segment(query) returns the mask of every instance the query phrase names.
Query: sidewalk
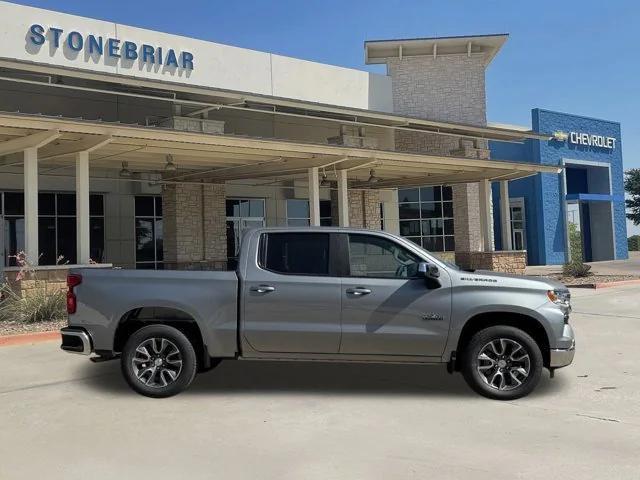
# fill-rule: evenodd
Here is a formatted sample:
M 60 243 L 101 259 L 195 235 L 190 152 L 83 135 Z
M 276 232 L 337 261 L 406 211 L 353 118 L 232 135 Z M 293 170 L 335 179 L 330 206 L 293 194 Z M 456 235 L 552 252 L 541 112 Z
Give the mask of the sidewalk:
M 595 275 L 636 275 L 640 276 L 640 252 L 629 252 L 629 259 L 625 260 L 606 261 L 598 262 L 590 262 L 587 264 L 592 266 L 591 272 Z M 562 271 L 562 265 L 545 265 L 543 266 L 527 266 L 525 270 L 525 274 L 530 275 L 543 275 L 560 274 Z

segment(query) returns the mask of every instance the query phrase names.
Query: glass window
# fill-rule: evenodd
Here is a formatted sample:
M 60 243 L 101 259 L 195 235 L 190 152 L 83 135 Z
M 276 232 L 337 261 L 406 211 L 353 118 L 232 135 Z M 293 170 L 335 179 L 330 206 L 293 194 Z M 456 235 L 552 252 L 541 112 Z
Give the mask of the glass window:
M 56 194 L 57 204 L 57 215 L 69 215 L 74 216 L 76 213 L 76 201 L 75 194 Z
M 90 208 L 89 206 L 91 216 L 104 216 L 104 208 L 103 195 L 95 194 L 91 194 L 89 198 Z
M 57 244 L 56 259 L 62 257 L 60 263 L 68 263 L 73 264 L 77 263 L 76 228 L 76 221 L 75 217 L 58 217 L 56 223 L 56 234 Z M 45 250 L 40 246 L 41 251 Z
M 51 193 L 38 193 L 38 211 L 39 215 L 55 215 L 56 211 L 55 194 Z
M 420 201 L 419 194 L 419 189 L 412 188 L 414 189 L 398 189 L 398 197 L 399 203 L 416 202 Z
M 306 275 L 329 275 L 329 234 L 321 233 L 273 233 L 263 235 L 262 240 L 265 244 L 265 253 L 261 263 L 266 269 L 280 273 Z
M 412 278 L 417 276 L 420 258 L 396 243 L 388 239 L 370 235 L 356 234 L 349 234 L 349 253 L 350 275 L 356 277 L 395 278 Z
M 310 226 L 310 212 L 308 200 L 296 199 L 288 199 L 286 204 L 287 224 L 289 226 Z M 320 200 L 320 226 L 330 226 L 333 224 L 332 217 L 331 200 Z
M 73 263 L 77 262 L 76 243 L 76 198 L 75 193 L 50 193 L 44 192 L 38 194 L 38 227 L 39 265 L 51 265 L 67 263 Z M 5 248 L 4 257 L 5 265 L 15 266 L 15 259 L 8 258 L 24 250 L 24 198 L 22 192 L 0 192 L 0 206 L 4 206 L 4 211 L 0 208 L 0 212 L 5 218 Z M 102 262 L 104 255 L 104 215 L 103 194 L 90 194 L 90 257 L 93 261 Z
M 155 201 L 153 196 L 135 196 L 135 216 L 144 216 L 153 217 L 155 214 Z
M 454 232 L 452 186 L 430 186 L 426 187 L 398 190 L 400 229 L 400 234 L 420 245 L 433 251 L 451 251 L 454 245 L 453 238 Z
M 159 269 L 163 268 L 163 235 L 162 212 L 162 196 L 135 196 L 135 212 L 136 214 L 135 223 L 136 269 Z
M 20 216 L 24 215 L 24 198 L 23 193 L 19 192 L 4 192 L 4 216 L 11 216 L 15 215 Z

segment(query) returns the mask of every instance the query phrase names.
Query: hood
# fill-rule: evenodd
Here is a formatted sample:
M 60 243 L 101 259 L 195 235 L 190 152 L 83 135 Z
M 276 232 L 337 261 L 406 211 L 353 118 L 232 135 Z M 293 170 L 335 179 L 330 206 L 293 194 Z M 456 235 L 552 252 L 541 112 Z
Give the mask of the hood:
M 559 281 L 539 276 L 532 276 L 508 274 L 507 273 L 484 270 L 476 270 L 472 272 L 464 271 L 459 272 L 461 277 L 470 276 L 491 279 L 501 280 L 511 286 L 520 286 L 530 288 L 535 288 L 536 286 L 541 289 L 548 290 L 567 290 L 567 287 Z

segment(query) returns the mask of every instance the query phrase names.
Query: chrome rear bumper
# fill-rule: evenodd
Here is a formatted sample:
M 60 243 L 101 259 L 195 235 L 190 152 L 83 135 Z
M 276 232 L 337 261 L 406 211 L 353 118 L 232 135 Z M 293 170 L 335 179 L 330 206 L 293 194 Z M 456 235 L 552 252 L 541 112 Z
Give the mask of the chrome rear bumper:
M 70 353 L 73 353 L 85 355 L 90 355 L 93 351 L 91 338 L 87 332 L 80 328 L 66 327 L 61 329 L 61 334 L 62 340 L 61 349 Z

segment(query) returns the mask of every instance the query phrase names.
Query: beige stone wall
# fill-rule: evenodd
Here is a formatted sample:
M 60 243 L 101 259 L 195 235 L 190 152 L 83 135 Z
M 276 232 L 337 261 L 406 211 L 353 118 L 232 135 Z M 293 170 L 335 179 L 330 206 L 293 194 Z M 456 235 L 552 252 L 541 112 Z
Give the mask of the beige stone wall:
M 207 266 L 213 268 L 223 268 L 227 259 L 226 240 L 225 186 L 219 185 L 170 184 L 163 189 L 163 222 L 164 232 L 163 249 L 164 259 L 170 268 L 194 268 Z
M 67 291 L 66 279 L 68 272 L 68 268 L 62 267 L 58 269 L 37 270 L 31 273 L 26 274 L 25 278 L 21 280 L 16 280 L 18 273 L 17 271 L 9 271 L 5 272 L 6 280 L 13 290 L 23 296 L 26 296 L 32 293 L 46 291 L 44 292 Z
M 526 255 L 526 251 L 505 251 L 483 252 L 461 252 L 457 251 L 455 255 L 456 262 L 461 268 L 468 269 L 489 270 L 522 275 L 524 274 L 527 259 Z
M 380 196 L 378 191 L 374 190 L 351 190 L 348 192 L 349 208 L 349 226 L 356 228 L 363 228 L 379 230 L 381 228 L 380 205 Z M 337 211 L 337 205 L 333 210 Z
M 438 121 L 448 121 L 476 125 L 486 125 L 485 66 L 485 60 L 482 56 L 442 55 L 435 58 L 431 56 L 419 56 L 388 59 L 388 72 L 392 79 L 394 111 L 406 115 Z M 408 132 L 396 132 L 395 142 L 397 150 L 488 159 L 489 155 L 487 143 L 480 140 L 465 139 L 449 136 Z M 481 251 L 480 213 L 477 183 L 453 186 L 455 236 L 456 250 L 471 251 Z

